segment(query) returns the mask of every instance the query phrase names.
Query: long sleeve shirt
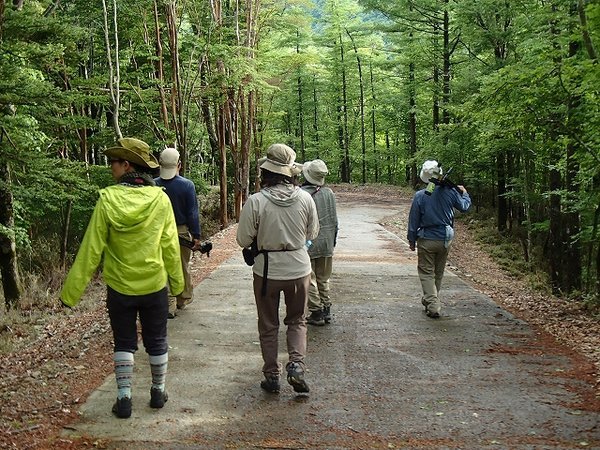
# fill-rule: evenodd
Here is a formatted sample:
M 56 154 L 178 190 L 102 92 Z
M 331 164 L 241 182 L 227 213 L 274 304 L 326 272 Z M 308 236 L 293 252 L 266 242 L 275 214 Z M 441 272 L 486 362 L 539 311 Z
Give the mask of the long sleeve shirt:
M 187 225 L 190 233 L 194 239 L 200 239 L 201 235 L 201 228 L 199 214 L 198 200 L 196 194 L 194 182 L 177 174 L 173 179 L 166 180 L 159 177 L 154 180 L 157 185 L 164 188 L 171 202 L 177 225 Z
M 454 220 L 454 208 L 462 212 L 466 212 L 471 207 L 471 199 L 467 192 L 460 194 L 454 189 L 442 186 L 436 186 L 434 191 L 429 195 L 426 194 L 424 189 L 417 192 L 414 196 L 410 210 L 407 237 L 409 242 L 416 242 L 418 238 L 422 238 L 434 240 L 448 240 L 448 226 L 452 231 Z
M 296 186 L 279 184 L 275 186 L 263 189 L 258 193 L 251 195 L 244 205 L 241 213 L 237 231 L 237 242 L 242 247 L 249 247 L 256 236 L 259 250 L 271 250 L 268 255 L 269 260 L 268 279 L 279 280 L 290 280 L 303 277 L 311 273 L 310 259 L 306 247 L 306 241 L 315 239 L 319 232 L 319 222 L 315 203 L 308 193 Z M 265 255 L 261 253 L 255 259 L 253 273 L 263 277 L 264 259 Z

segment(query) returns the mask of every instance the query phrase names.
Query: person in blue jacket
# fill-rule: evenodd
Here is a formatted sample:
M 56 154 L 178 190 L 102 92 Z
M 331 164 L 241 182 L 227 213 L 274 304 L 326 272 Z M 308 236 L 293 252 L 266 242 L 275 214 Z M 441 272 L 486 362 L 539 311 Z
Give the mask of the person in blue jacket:
M 193 301 L 193 287 L 189 265 L 193 250 L 198 249 L 200 245 L 201 231 L 198 202 L 194 183 L 190 180 L 179 175 L 181 165 L 179 152 L 174 148 L 166 148 L 160 153 L 160 176 L 154 180 L 157 186 L 162 186 L 171 201 L 176 221 L 179 237 L 189 241 L 193 241 L 193 249 L 186 246 L 180 246 L 181 263 L 185 281 L 185 288 L 177 297 L 169 296 L 169 318 L 175 318 L 178 309 L 183 309 Z
M 421 189 L 414 196 L 410 210 L 407 237 L 411 251 L 418 249 L 418 263 L 417 268 L 423 292 L 422 300 L 427 316 L 433 318 L 439 318 L 441 309 L 439 295 L 447 258 L 454 234 L 454 208 L 462 212 L 467 212 L 471 205 L 471 199 L 464 186 L 459 185 L 455 188 L 441 184 L 431 185 L 434 189 Z M 420 177 L 423 182 L 429 183 L 432 178 L 439 179 L 442 175 L 442 170 L 436 161 L 425 161 L 421 169 Z

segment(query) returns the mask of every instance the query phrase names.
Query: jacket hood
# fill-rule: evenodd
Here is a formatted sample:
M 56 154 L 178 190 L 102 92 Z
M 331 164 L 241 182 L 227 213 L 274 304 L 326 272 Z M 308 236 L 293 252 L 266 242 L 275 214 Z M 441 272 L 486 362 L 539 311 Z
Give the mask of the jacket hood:
M 148 219 L 155 216 L 156 211 L 160 204 L 159 200 L 160 196 L 165 195 L 161 188 L 153 186 L 134 187 L 119 185 L 116 185 L 100 190 L 100 195 L 107 206 L 108 220 L 114 228 L 120 231 L 128 231 L 133 232 L 141 230 L 146 224 Z
M 288 184 L 278 184 L 275 186 L 268 187 L 261 190 L 261 193 L 270 200 L 270 201 L 279 206 L 286 207 L 293 205 L 297 201 L 300 190 L 300 188 L 294 185 Z

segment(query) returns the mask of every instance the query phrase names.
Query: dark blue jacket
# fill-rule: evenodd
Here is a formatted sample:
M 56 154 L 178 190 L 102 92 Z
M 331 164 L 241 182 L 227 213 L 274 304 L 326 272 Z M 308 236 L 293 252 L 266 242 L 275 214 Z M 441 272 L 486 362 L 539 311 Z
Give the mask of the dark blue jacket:
M 178 175 L 173 178 L 168 180 L 159 177 L 154 180 L 158 186 L 162 186 L 166 192 L 171 201 L 177 225 L 187 225 L 191 234 L 194 239 L 200 239 L 201 233 L 198 202 L 194 183 L 190 180 Z

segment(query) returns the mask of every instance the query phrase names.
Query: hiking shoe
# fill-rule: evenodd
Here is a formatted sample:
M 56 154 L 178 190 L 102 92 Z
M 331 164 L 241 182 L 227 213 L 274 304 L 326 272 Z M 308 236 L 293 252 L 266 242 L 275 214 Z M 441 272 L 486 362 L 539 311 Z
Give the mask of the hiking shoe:
M 271 375 L 265 375 L 265 380 L 261 381 L 260 386 L 264 390 L 270 393 L 280 393 L 280 383 L 279 376 Z
M 118 397 L 112 408 L 112 412 L 119 418 L 130 418 L 132 411 L 132 405 L 131 398 L 128 397 L 124 397 L 120 399 Z
M 326 324 L 332 323 L 331 322 L 331 308 L 332 307 L 328 306 L 323 309 L 323 318 Z
M 309 324 L 317 326 L 321 326 L 325 325 L 325 319 L 324 321 L 323 311 L 319 310 L 318 311 L 314 311 L 307 317 L 306 322 Z
M 426 314 L 427 316 L 434 319 L 440 318 L 440 313 L 438 312 L 432 312 L 428 310 L 427 309 Z
M 292 386 L 295 392 L 304 393 L 309 392 L 309 388 L 304 378 L 304 371 L 302 367 L 299 363 L 295 362 L 289 362 L 287 368 L 287 379 L 288 383 Z
M 150 395 L 151 393 L 150 406 L 152 408 L 162 408 L 168 400 L 168 395 L 166 391 L 155 388 L 151 388 Z

